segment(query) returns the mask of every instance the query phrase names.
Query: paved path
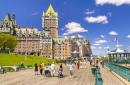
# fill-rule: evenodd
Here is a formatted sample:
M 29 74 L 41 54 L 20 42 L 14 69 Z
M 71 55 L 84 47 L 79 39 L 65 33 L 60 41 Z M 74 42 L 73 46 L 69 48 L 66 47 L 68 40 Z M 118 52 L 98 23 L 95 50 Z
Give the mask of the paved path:
M 103 85 L 126 85 L 124 83 L 115 76 L 110 72 L 109 71 L 108 69 L 104 68 L 103 69 L 100 63 L 99 67 L 100 65 L 100 70 L 103 81 Z
M 31 69 L 21 70 L 18 72 L 8 72 L 5 74 L 0 74 L 0 85 L 94 85 L 95 81 L 93 74 L 92 76 L 91 67 L 90 68 L 89 63 L 87 63 L 87 68 L 85 69 L 82 68 L 82 69 L 77 70 L 76 65 L 74 69 L 74 74 L 75 78 L 71 78 L 69 72 L 69 68 L 66 67 L 66 65 L 63 65 L 63 73 L 64 77 L 62 78 L 58 78 L 57 76 L 57 72 L 59 67 L 57 64 L 56 68 L 56 72 L 55 77 L 46 77 L 38 75 L 35 76 L 34 73 L 34 69 Z M 121 81 L 115 76 L 111 73 L 105 68 L 102 68 L 100 64 L 101 71 L 100 69 L 101 75 L 103 79 L 103 85 L 126 85 Z M 50 67 L 49 68 L 50 70 Z
M 64 77 L 63 78 L 59 78 L 57 77 L 57 73 L 59 66 L 56 66 L 56 70 L 57 68 L 56 72 L 55 77 L 46 77 L 38 75 L 35 76 L 34 73 L 34 69 L 31 69 L 21 70 L 18 72 L 9 72 L 5 74 L 0 74 L 0 85 L 94 85 L 95 80 L 93 75 L 92 74 L 91 69 L 89 65 L 89 63 L 87 63 L 87 68 L 85 69 L 82 68 L 82 69 L 77 70 L 76 65 L 74 69 L 74 74 L 75 78 L 71 78 L 69 72 L 70 74 L 69 69 L 70 68 L 67 68 L 64 64 L 63 67 L 63 73 Z M 50 67 L 49 68 L 50 70 Z

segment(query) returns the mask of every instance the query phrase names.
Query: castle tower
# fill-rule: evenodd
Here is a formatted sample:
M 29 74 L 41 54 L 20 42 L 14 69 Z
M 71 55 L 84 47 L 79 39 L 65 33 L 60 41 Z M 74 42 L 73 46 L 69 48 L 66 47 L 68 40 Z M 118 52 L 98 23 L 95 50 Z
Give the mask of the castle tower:
M 58 36 L 58 22 L 59 18 L 58 17 L 58 13 L 54 11 L 52 5 L 51 7 L 51 3 L 46 13 L 45 14 L 43 10 L 42 21 L 42 27 L 44 31 L 50 32 L 50 33 L 53 38 L 57 38 Z

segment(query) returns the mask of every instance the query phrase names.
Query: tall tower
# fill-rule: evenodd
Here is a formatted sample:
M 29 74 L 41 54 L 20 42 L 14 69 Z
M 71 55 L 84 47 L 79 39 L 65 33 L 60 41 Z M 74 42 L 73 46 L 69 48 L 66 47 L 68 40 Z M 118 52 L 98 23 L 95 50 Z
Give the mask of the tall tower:
M 50 32 L 50 33 L 53 38 L 57 38 L 58 36 L 58 19 L 59 21 L 58 13 L 54 11 L 51 5 L 51 3 L 46 13 L 45 14 L 43 10 L 42 21 L 42 27 L 44 31 L 46 31 Z

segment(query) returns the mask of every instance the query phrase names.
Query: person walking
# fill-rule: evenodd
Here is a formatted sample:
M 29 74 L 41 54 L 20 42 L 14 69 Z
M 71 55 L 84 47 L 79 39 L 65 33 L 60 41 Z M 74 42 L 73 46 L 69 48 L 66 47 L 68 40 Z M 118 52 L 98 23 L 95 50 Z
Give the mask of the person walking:
M 78 60 L 77 62 L 77 69 L 79 69 L 79 66 L 80 62 Z
M 102 68 L 104 68 L 104 60 L 102 60 Z
M 86 67 L 86 61 L 84 59 L 83 66 L 85 69 Z
M 60 68 L 63 72 L 63 67 L 61 62 L 60 64 Z
M 92 66 L 92 60 L 90 60 L 90 66 Z
M 55 68 L 54 61 L 51 65 L 52 77 L 54 77 L 55 72 Z
M 38 75 L 38 67 L 36 62 L 35 67 L 35 75 Z
M 70 70 L 70 74 L 72 78 L 73 76 L 73 71 L 74 67 L 72 63 L 70 62 L 69 68 Z
M 42 77 L 43 67 L 44 69 L 42 62 L 40 64 L 40 74 Z

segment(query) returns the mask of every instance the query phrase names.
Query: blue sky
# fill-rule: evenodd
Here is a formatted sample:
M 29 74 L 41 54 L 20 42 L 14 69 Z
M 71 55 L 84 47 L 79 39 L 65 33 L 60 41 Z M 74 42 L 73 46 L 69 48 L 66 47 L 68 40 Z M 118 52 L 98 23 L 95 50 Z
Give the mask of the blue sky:
M 58 12 L 59 18 L 59 27 L 58 32 L 59 37 L 63 37 L 67 38 L 68 34 L 69 34 L 73 37 L 77 32 L 82 40 L 85 34 L 90 41 L 92 48 L 93 54 L 103 54 L 107 51 L 106 47 L 109 46 L 111 51 L 116 48 L 116 41 L 112 41 L 113 39 L 118 38 L 119 46 L 119 48 L 129 50 L 130 52 L 130 0 L 123 0 L 125 1 L 119 0 L 70 0 L 1 0 L 0 11 L 0 20 L 3 20 L 7 12 L 10 13 L 12 19 L 12 14 L 15 13 L 17 24 L 22 28 L 31 27 L 31 24 L 34 28 L 38 28 L 38 30 L 42 31 L 42 15 L 43 11 L 46 12 L 51 2 L 53 9 L 54 7 L 55 12 Z

